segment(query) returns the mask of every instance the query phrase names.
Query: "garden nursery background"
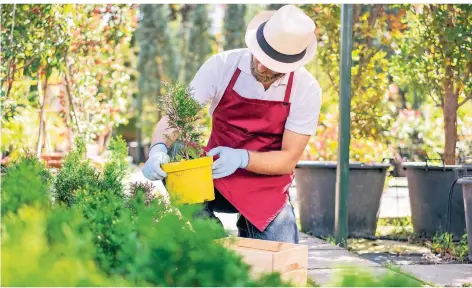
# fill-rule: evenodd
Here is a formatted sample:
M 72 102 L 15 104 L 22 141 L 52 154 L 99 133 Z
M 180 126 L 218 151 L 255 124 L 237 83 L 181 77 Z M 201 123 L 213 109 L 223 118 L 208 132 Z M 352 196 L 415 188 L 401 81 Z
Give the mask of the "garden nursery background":
M 213 223 L 191 219 L 192 207 L 175 207 L 152 193 L 156 187 L 147 182 L 124 183 L 130 179 L 143 179 L 140 170 L 147 158 L 153 130 L 163 114 L 160 104 L 169 91 L 165 83 L 180 82 L 185 88 L 203 63 L 213 54 L 231 49 L 245 48 L 244 34 L 249 21 L 261 11 L 278 9 L 282 4 L 139 4 L 1 4 L 1 77 L 2 269 L 2 286 L 100 285 L 207 286 L 285 286 L 275 274 L 255 279 L 248 277 L 248 268 L 232 253 L 211 241 L 226 234 Z M 467 239 L 465 219 L 472 216 L 472 203 L 467 216 L 463 203 L 472 202 L 472 179 L 456 183 L 456 179 L 472 173 L 472 5 L 460 4 L 381 4 L 357 5 L 353 7 L 351 91 L 350 200 L 348 205 L 349 241 L 343 245 L 351 251 L 384 265 L 412 262 L 424 264 L 452 263 L 462 265 L 472 259 Z M 339 111 L 341 6 L 332 4 L 303 4 L 298 6 L 315 21 L 318 46 L 315 59 L 305 66 L 322 86 L 322 105 L 317 128 L 300 160 L 291 189 L 300 230 L 333 243 Z M 415 277 L 357 278 L 351 275 L 336 282 L 337 286 L 359 286 L 422 285 L 424 281 Z M 211 130 L 211 120 L 206 106 L 200 123 L 205 141 Z M 470 189 L 470 200 L 462 195 L 461 184 Z
M 225 50 L 245 47 L 244 36 L 246 25 L 253 16 L 265 8 L 274 9 L 281 5 L 207 5 L 174 4 L 170 5 L 41 5 L 2 5 L 2 162 L 7 160 L 26 147 L 45 156 L 67 152 L 76 135 L 86 135 L 91 156 L 102 154 L 112 134 L 121 134 L 128 144 L 135 163 L 144 162 L 152 131 L 160 116 L 156 106 L 157 98 L 165 91 L 161 81 L 177 80 L 188 84 L 201 64 L 213 54 Z M 471 83 L 470 18 L 469 5 L 434 6 L 412 5 L 355 5 L 354 36 L 352 79 L 352 140 L 350 154 L 352 160 L 367 162 L 393 158 L 397 161 L 421 161 L 449 157 L 449 164 L 472 153 L 472 124 Z M 319 46 L 316 59 L 306 66 L 319 82 L 323 90 L 323 99 L 318 128 L 304 154 L 303 159 L 336 160 L 337 147 L 340 25 L 340 7 L 336 5 L 300 5 L 315 21 Z M 137 147 L 144 147 L 144 153 L 139 156 Z M 443 25 L 454 17 L 454 25 Z M 204 124 L 210 129 L 208 116 Z

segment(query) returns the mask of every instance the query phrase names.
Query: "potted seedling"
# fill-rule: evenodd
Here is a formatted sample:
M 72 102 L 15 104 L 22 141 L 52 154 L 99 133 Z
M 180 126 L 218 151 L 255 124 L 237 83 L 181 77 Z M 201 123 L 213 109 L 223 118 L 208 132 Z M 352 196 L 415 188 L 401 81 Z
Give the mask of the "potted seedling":
M 166 84 L 166 93 L 159 98 L 159 108 L 168 119 L 169 130 L 177 132 L 179 137 L 170 154 L 170 163 L 163 164 L 162 168 L 168 175 L 165 181 L 165 185 L 173 202 L 184 204 L 189 204 L 202 203 L 206 201 L 210 201 L 214 199 L 214 189 L 212 177 L 212 167 L 213 157 L 204 156 L 204 152 L 201 139 L 201 131 L 200 122 L 204 105 L 195 100 L 192 95 L 193 91 L 188 87 L 176 82 L 170 84 Z

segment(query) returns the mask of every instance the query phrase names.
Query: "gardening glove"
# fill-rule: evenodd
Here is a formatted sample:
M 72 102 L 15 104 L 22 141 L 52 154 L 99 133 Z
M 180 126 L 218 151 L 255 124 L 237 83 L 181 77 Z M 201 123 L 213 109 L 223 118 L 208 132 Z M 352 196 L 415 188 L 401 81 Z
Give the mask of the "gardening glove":
M 239 168 L 246 168 L 249 162 L 249 151 L 242 149 L 235 149 L 227 147 L 217 147 L 210 150 L 206 155 L 211 156 L 219 155 L 219 159 L 214 162 L 212 168 L 213 175 L 213 179 L 216 179 L 228 176 L 232 174 Z
M 161 143 L 154 146 L 151 150 L 149 154 L 149 158 L 146 162 L 143 168 L 142 172 L 145 177 L 152 181 L 161 180 L 167 177 L 167 174 L 162 170 L 161 165 L 169 162 L 170 158 L 167 153 L 167 147 Z

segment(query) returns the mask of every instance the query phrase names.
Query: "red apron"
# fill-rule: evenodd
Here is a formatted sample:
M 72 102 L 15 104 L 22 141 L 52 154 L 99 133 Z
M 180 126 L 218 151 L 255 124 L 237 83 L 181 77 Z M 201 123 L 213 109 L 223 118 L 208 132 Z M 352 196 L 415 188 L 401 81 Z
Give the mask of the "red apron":
M 290 97 L 293 78 L 293 71 L 290 75 L 285 94 L 284 101 L 271 101 L 245 98 L 239 95 L 233 88 L 241 72 L 239 67 L 235 72 L 212 116 L 212 131 L 206 151 L 218 146 L 224 146 L 236 149 L 244 149 L 261 152 L 281 150 L 283 134 L 290 109 Z M 277 176 L 270 176 L 253 173 L 243 169 L 238 169 L 235 173 L 227 177 L 213 180 L 215 187 L 246 219 L 262 232 L 277 215 L 287 202 L 288 190 L 293 178 L 293 173 Z

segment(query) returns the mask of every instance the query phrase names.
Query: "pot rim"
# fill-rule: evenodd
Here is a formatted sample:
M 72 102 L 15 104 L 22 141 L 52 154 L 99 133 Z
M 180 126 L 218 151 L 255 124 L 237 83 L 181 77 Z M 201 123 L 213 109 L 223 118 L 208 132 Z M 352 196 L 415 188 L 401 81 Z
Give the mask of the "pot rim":
M 406 169 L 409 168 L 419 169 L 438 170 L 445 170 L 464 169 L 471 170 L 472 172 L 472 166 L 466 165 L 450 165 L 432 164 L 425 162 L 402 162 L 402 167 Z
M 179 171 L 195 169 L 206 167 L 211 167 L 213 163 L 213 157 L 208 156 L 204 156 L 196 159 L 187 160 L 183 160 L 178 162 L 172 162 L 164 164 L 161 165 L 162 169 L 167 173 L 179 172 Z
M 302 160 L 297 163 L 296 168 L 310 168 L 315 169 L 319 168 L 330 169 L 336 169 L 337 167 L 337 162 L 335 161 L 318 161 Z M 349 164 L 350 169 L 387 169 L 393 165 L 386 163 L 377 163 L 379 162 L 371 163 L 364 163 L 360 162 L 350 161 Z
M 472 183 L 472 175 L 470 176 L 469 176 L 458 179 L 457 183 L 460 184 L 467 185 L 471 185 Z

